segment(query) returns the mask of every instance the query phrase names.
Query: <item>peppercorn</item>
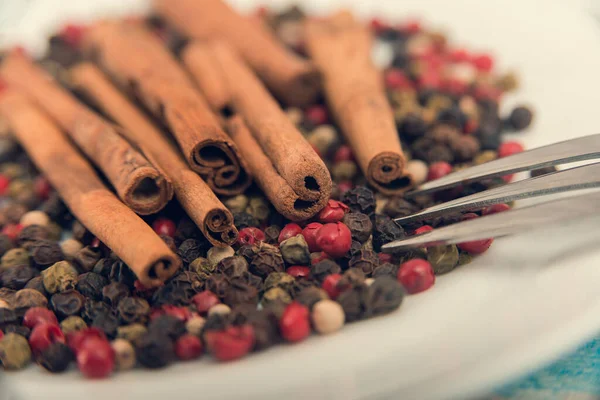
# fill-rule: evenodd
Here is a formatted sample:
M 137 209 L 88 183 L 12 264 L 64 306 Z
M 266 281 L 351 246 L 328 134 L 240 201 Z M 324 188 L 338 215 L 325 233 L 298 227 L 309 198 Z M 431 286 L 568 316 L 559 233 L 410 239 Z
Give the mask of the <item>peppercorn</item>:
M 337 283 L 337 288 L 341 291 L 347 290 L 347 289 L 355 286 L 359 286 L 364 284 L 366 277 L 364 272 L 359 268 L 350 268 L 345 271 L 342 275 L 341 279 Z
M 372 277 L 375 278 L 382 276 L 391 276 L 395 278 L 397 276 L 398 268 L 399 270 L 399 265 L 394 264 L 387 262 L 382 264 L 375 268 L 372 274 Z
M 36 265 L 38 269 L 42 270 L 52 265 L 57 262 L 61 261 L 65 259 L 65 257 L 60 247 L 57 242 L 46 240 L 40 240 L 31 245 L 30 250 L 32 260 L 35 266 Z
M 189 292 L 191 296 L 204 288 L 204 282 L 201 276 L 195 272 L 191 271 L 181 271 L 176 275 L 169 280 L 168 284 L 176 287 L 181 288 L 181 291 Z
M 18 223 L 23 214 L 29 210 L 22 204 L 17 203 L 12 201 L 2 207 L 3 213 L 6 219 L 6 223 L 13 224 L 21 229 L 24 228 Z
M 88 378 L 104 378 L 110 375 L 114 368 L 114 360 L 115 356 L 113 350 L 108 342 L 105 340 L 97 338 L 91 338 L 83 342 L 76 355 L 77 364 L 80 371 Z
M 426 133 L 427 125 L 420 116 L 414 113 L 409 113 L 402 121 L 398 126 L 398 130 L 403 139 L 410 141 L 422 136 Z
M 42 272 L 42 275 L 44 287 L 49 294 L 53 294 L 57 292 L 64 291 L 74 288 L 77 281 L 78 273 L 76 269 L 67 261 L 61 261 L 54 264 Z
M 134 342 L 143 335 L 147 333 L 147 328 L 141 324 L 136 323 L 131 325 L 119 326 L 117 329 L 117 338 L 125 339 L 130 342 Z
M 232 307 L 242 304 L 256 304 L 258 301 L 258 291 L 256 287 L 251 285 L 247 283 L 243 280 L 238 278 L 239 279 L 232 279 L 229 290 L 223 298 L 223 301 L 228 305 Z
M 331 168 L 331 174 L 335 182 L 351 181 L 357 174 L 358 170 L 357 164 L 353 161 L 347 160 L 343 160 L 345 161 L 340 161 L 334 164 Z
M 263 295 L 261 302 L 262 306 L 265 307 L 277 303 L 288 304 L 292 302 L 292 299 L 289 293 L 281 288 L 275 287 L 266 291 Z
M 403 229 L 397 224 L 387 216 L 383 215 L 377 215 L 375 219 L 374 229 L 373 234 L 373 249 L 376 251 L 381 251 L 381 247 L 385 244 L 405 237 L 405 233 Z
M 48 295 L 43 285 L 43 278 L 40 276 L 38 276 L 33 278 L 25 285 L 25 289 L 30 289 L 35 290 L 41 294 L 45 297 L 49 296 Z
M 246 212 L 239 212 L 237 213 L 233 213 L 234 219 L 234 225 L 240 230 L 244 228 L 251 227 L 259 227 L 260 223 L 254 216 Z
M 379 258 L 375 252 L 361 248 L 349 261 L 348 266 L 353 269 L 357 269 L 361 270 L 364 274 L 370 276 L 373 272 L 376 267 L 379 266 Z
M 458 249 L 456 245 L 443 245 L 439 246 L 435 246 L 427 248 L 427 260 L 431 265 L 436 275 L 440 275 L 452 271 L 457 266 L 459 257 Z
M 206 344 L 208 349 L 215 358 L 220 361 L 231 361 L 242 357 L 248 353 L 253 347 L 255 343 L 255 339 L 254 328 L 249 324 L 238 326 L 230 326 L 220 330 L 213 330 L 209 331 L 204 334 Z
M 332 148 L 336 145 L 339 139 L 338 134 L 334 127 L 330 125 L 324 125 L 316 127 L 312 132 L 310 132 L 307 137 L 307 141 L 317 149 L 319 153 L 324 155 L 329 153 Z
M 189 264 L 197 258 L 205 256 L 208 249 L 204 242 L 194 239 L 185 239 L 179 247 L 178 252 L 179 257 L 180 257 L 185 265 Z
M 110 258 L 102 258 L 97 262 L 92 270 L 92 272 L 96 273 L 107 278 L 110 276 L 111 268 L 112 270 L 112 265 L 115 261 L 114 259 Z
M 290 342 L 296 342 L 301 341 L 309 335 L 311 330 L 309 317 L 310 315 L 308 308 L 296 302 L 293 302 L 286 307 L 279 322 L 280 331 L 283 338 Z
M 90 246 L 86 246 L 77 252 L 73 258 L 73 264 L 79 271 L 84 272 L 88 272 L 92 271 L 96 264 L 102 257 L 102 252 L 100 248 L 94 248 Z
M 338 331 L 344 325 L 345 317 L 344 311 L 340 304 L 334 301 L 326 299 L 327 300 L 321 300 L 315 303 L 311 315 L 312 323 L 316 331 L 321 334 L 329 334 Z
M 243 212 L 245 211 L 248 205 L 249 201 L 248 197 L 243 194 L 239 194 L 224 201 L 224 204 L 233 214 Z
M 106 334 L 101 330 L 97 328 L 86 328 L 82 330 L 78 331 L 72 332 L 67 336 L 67 343 L 72 350 L 76 353 L 79 351 L 85 341 L 92 339 L 100 339 L 107 342 Z
M 8 325 L 16 324 L 17 323 L 19 319 L 15 311 L 11 309 L 7 308 L 0 308 L 0 329 Z
M 81 316 L 89 325 L 97 316 L 112 312 L 111 308 L 105 303 L 100 301 L 95 301 L 90 299 L 86 299 L 83 310 L 81 312 Z
M 115 356 L 115 366 L 118 370 L 123 371 L 131 369 L 135 366 L 136 360 L 135 350 L 132 344 L 128 340 L 118 338 L 111 342 L 111 346 Z
M 85 322 L 81 317 L 75 316 L 70 316 L 65 319 L 60 323 L 60 327 L 64 334 L 67 335 L 70 333 L 80 331 L 87 328 L 87 324 Z
M 32 353 L 36 356 L 48 348 L 53 343 L 65 343 L 66 341 L 65 337 L 59 326 L 55 323 L 43 322 L 33 326 L 29 339 L 29 343 Z
M 9 325 L 4 327 L 4 333 L 6 334 L 10 333 L 14 333 L 24 337 L 27 339 L 29 339 L 31 333 L 31 329 L 25 326 L 15 325 Z
M 66 371 L 69 365 L 74 359 L 74 355 L 71 349 L 64 343 L 57 342 L 52 344 L 37 357 L 37 363 L 47 371 L 53 373 L 60 373 Z
M 531 124 L 533 117 L 533 113 L 528 107 L 524 106 L 516 106 L 511 112 L 509 117 L 507 121 L 510 127 L 516 131 L 520 131 L 525 129 Z
M 213 247 L 207 251 L 207 257 L 208 260 L 211 264 L 216 265 L 225 258 L 233 256 L 235 252 L 233 248 L 229 246 L 225 247 Z
M 404 217 L 410 215 L 419 211 L 419 208 L 410 202 L 399 196 L 391 198 L 386 204 L 382 211 L 383 213 L 391 218 L 397 218 Z
M 316 242 L 317 246 L 329 255 L 335 258 L 343 257 L 350 249 L 352 240 L 351 239 L 351 233 L 347 226 L 340 222 L 335 223 L 329 223 L 324 225 L 317 231 L 316 238 Z
M 205 282 L 205 286 L 207 290 L 213 293 L 222 300 L 225 296 L 230 287 L 230 282 L 226 276 L 222 274 L 212 274 Z
M 270 208 L 268 203 L 265 198 L 261 197 L 252 197 L 249 199 L 249 203 L 245 211 L 257 219 L 259 223 L 264 223 L 268 220 L 270 213 Z
M 26 213 L 22 216 L 20 220 L 20 224 L 25 227 L 32 225 L 46 226 L 50 223 L 50 219 L 47 214 L 42 211 L 36 211 L 30 211 Z
M 291 275 L 285 272 L 274 272 L 269 274 L 265 280 L 263 286 L 263 290 L 266 291 L 272 288 L 278 287 L 286 291 L 289 291 L 295 280 Z
M 207 259 L 202 257 L 198 257 L 192 261 L 189 265 L 189 270 L 197 273 L 202 279 L 206 279 L 214 272 L 216 268 L 216 264 L 214 265 L 210 263 Z
M 310 269 L 309 267 L 301 266 L 293 266 L 286 269 L 286 273 L 290 275 L 295 278 L 305 278 L 309 277 L 310 273 Z
M 169 282 L 158 288 L 152 295 L 151 301 L 154 306 L 173 305 L 177 305 L 177 306 L 189 304 L 191 298 L 196 292 L 189 283 L 185 284 L 179 284 L 173 281 L 169 281 Z
M 37 242 L 43 240 L 49 240 L 49 235 L 48 230 L 44 227 L 37 225 L 30 225 L 26 227 L 23 227 L 18 236 L 17 240 L 17 244 L 21 247 L 28 250 Z
M 116 315 L 112 312 L 107 312 L 98 314 L 92 321 L 90 325 L 94 327 L 99 329 L 105 333 L 107 337 L 112 338 L 116 336 L 119 324 L 119 320 Z
M 89 272 L 78 276 L 77 280 L 76 289 L 82 294 L 86 297 L 91 298 L 95 300 L 102 300 L 103 297 L 102 292 L 104 287 L 108 284 L 108 280 L 102 276 L 93 272 Z
M 71 316 L 75 316 L 79 315 L 85 304 L 85 297 L 79 292 L 75 290 L 70 290 L 55 294 L 51 297 L 50 302 L 51 307 L 59 318 L 63 319 Z
M 217 304 L 216 304 L 209 309 L 208 313 L 208 317 L 213 316 L 211 315 L 218 314 L 224 316 L 229 314 L 231 313 L 231 309 L 228 305 L 221 303 Z
M 5 369 L 10 370 L 16 370 L 24 368 L 31 360 L 31 351 L 27 339 L 15 333 L 9 333 L 4 335 L 0 342 L 0 361 Z
M 315 286 L 311 286 L 303 289 L 295 296 L 294 300 L 310 309 L 319 301 L 329 299 L 329 297 L 326 291 L 322 289 Z
M 154 334 L 163 336 L 167 336 L 174 340 L 183 335 L 186 331 L 185 322 L 180 319 L 170 315 L 161 315 L 153 319 L 148 326 L 148 332 Z
M 125 297 L 119 301 L 117 309 L 118 316 L 121 322 L 125 324 L 140 323 L 145 323 L 147 320 L 150 313 L 150 306 L 146 300 L 138 297 Z
M 166 335 L 149 331 L 134 341 L 134 344 L 137 361 L 144 367 L 152 369 L 164 368 L 173 361 L 175 357 L 174 346 L 172 340 Z
M 102 300 L 110 305 L 114 307 L 118 305 L 119 301 L 123 298 L 127 297 L 130 293 L 129 288 L 125 285 L 121 283 L 117 282 L 112 282 L 102 288 Z
M 136 280 L 136 276 L 134 272 L 121 260 L 117 260 L 111 264 L 110 269 L 108 276 L 109 280 L 119 282 L 124 284 L 131 288 Z
M 403 300 L 405 292 L 403 286 L 393 277 L 384 276 L 376 278 L 368 287 L 364 298 L 365 307 L 368 311 L 368 316 L 376 316 L 388 313 L 398 308 Z
M 8 251 L 14 247 L 14 246 L 11 239 L 5 234 L 0 234 L 0 257 L 1 257 Z
M 374 214 L 375 210 L 375 199 L 373 191 L 364 186 L 357 186 L 343 194 L 342 198 L 342 202 L 348 206 L 352 212 L 356 212 L 365 214 L 370 217 Z
M 295 265 L 297 264 L 304 265 L 308 265 L 310 262 L 310 254 L 307 242 L 303 236 L 300 234 L 295 236 L 281 242 L 280 247 L 282 256 L 285 262 L 291 265 Z
M 199 337 L 206 321 L 205 319 L 199 316 L 195 316 L 191 318 L 186 322 L 186 329 L 188 333 Z
M 341 271 L 340 265 L 332 260 L 327 259 L 319 262 L 311 266 L 311 278 L 315 280 L 321 284 L 325 278 L 329 275 L 334 274 L 339 274 Z
M 284 262 L 281 253 L 271 250 L 266 249 L 258 251 L 256 255 L 254 256 L 250 265 L 250 272 L 261 277 L 265 277 L 272 272 L 284 272 Z
M 430 263 L 424 260 L 414 259 L 415 260 L 410 260 L 400 265 L 398 272 L 397 278 L 409 294 L 415 294 L 429 289 L 435 282 L 435 276 L 434 271 Z
M 62 226 L 71 221 L 72 217 L 69 210 L 64 203 L 60 197 L 57 192 L 52 192 L 49 196 L 47 200 L 41 205 L 40 210 L 46 213 L 52 221 L 54 221 L 58 223 Z
M 314 223 L 310 223 L 306 225 L 306 227 L 302 230 L 302 234 L 308 246 L 310 252 L 321 251 L 316 242 L 316 235 L 318 231 L 323 225 L 319 223 L 315 222 Z
M 38 275 L 38 271 L 28 265 L 17 265 L 1 270 L 0 277 L 0 283 L 5 287 L 10 289 L 17 290 L 21 289 L 34 277 Z
M 367 287 L 363 286 L 356 286 L 343 292 L 337 296 L 337 301 L 341 306 L 344 311 L 346 322 L 352 322 L 361 319 L 365 313 L 364 297 L 366 296 Z
M 270 225 L 264 229 L 265 239 L 266 242 L 270 244 L 275 244 L 279 243 L 279 239 L 280 231 L 279 227 L 275 225 Z
M 6 269 L 14 266 L 21 265 L 29 265 L 29 254 L 25 249 L 21 248 L 14 248 L 7 251 L 2 257 L 0 263 L 2 269 Z
M 455 154 L 455 159 L 458 161 L 468 161 L 473 159 L 480 149 L 480 143 L 475 137 L 471 136 L 461 135 L 456 139 L 451 142 L 450 145 Z

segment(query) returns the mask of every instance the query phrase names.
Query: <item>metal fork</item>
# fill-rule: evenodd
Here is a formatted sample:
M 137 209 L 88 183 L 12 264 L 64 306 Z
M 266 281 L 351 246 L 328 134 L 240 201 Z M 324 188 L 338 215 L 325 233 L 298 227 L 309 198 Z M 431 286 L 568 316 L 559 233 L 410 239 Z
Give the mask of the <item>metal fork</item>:
M 457 243 L 474 240 L 498 237 L 534 229 L 538 227 L 593 215 L 600 213 L 600 192 L 588 194 L 533 205 L 454 224 L 429 232 L 388 243 L 381 248 L 386 252 L 441 244 Z M 400 225 L 464 211 L 474 211 L 491 205 L 520 199 L 589 188 L 600 187 L 600 162 L 555 172 L 511 183 L 430 207 L 412 215 L 393 220 Z M 542 147 L 520 153 L 459 171 L 422 185 L 413 191 L 406 194 L 408 198 L 490 178 L 514 173 L 573 162 L 600 158 L 600 133 Z

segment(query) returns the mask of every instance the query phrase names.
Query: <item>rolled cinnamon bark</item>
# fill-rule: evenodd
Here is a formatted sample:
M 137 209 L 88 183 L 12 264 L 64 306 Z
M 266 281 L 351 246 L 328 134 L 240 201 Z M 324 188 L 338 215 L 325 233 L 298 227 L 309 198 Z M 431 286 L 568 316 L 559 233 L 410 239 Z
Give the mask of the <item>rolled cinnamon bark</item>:
M 12 89 L 8 89 L 0 95 L 0 113 L 7 119 L 17 138 L 36 165 L 45 175 L 72 212 L 89 230 L 112 250 L 130 267 L 145 286 L 157 286 L 173 275 L 180 266 L 181 261 L 168 247 L 164 241 L 137 215 L 104 186 L 92 168 L 54 124 L 37 106 L 23 95 Z
M 368 28 L 355 20 L 352 15 L 346 12 L 342 12 L 330 17 L 306 22 L 306 43 L 308 52 L 323 75 L 325 95 L 334 115 L 353 151 L 359 165 L 371 185 L 383 193 L 391 195 L 405 191 L 411 186 L 411 179 L 405 170 L 406 160 L 402 150 L 395 124 L 392 110 L 386 97 L 381 74 L 371 61 L 372 37 Z
M 321 159 L 292 123 L 256 76 L 230 46 L 222 41 L 213 41 L 209 43 L 196 42 L 184 49 L 183 61 L 193 59 L 208 66 L 210 60 L 216 61 L 221 77 L 225 83 L 222 87 L 228 92 L 214 98 L 230 98 L 230 107 L 243 119 L 243 123 L 235 122 L 230 125 L 230 134 L 242 151 L 254 176 L 262 175 L 260 179 L 262 188 L 281 213 L 293 220 L 305 219 L 317 212 L 325 206 L 330 197 L 332 184 L 328 170 Z M 219 72 L 204 74 L 199 70 L 195 70 L 192 64 L 187 63 L 188 70 L 198 82 L 201 88 L 207 86 L 205 80 L 219 79 Z M 292 190 L 275 191 L 269 187 L 269 181 L 264 175 L 274 176 L 274 171 Z M 244 125 L 248 127 L 251 137 L 246 134 Z M 252 145 L 252 138 L 258 145 Z M 267 168 L 269 163 L 274 170 Z M 218 107 L 219 103 L 212 106 Z
M 67 91 L 58 85 L 51 76 L 31 61 L 27 56 L 13 52 L 5 58 L 0 67 L 0 74 L 8 83 L 24 92 L 49 114 L 87 156 L 101 169 L 115 189 L 122 201 L 140 215 L 148 215 L 160 211 L 173 196 L 173 189 L 163 174 L 117 133 L 113 125 L 86 107 Z
M 204 99 L 194 87 L 193 83 L 156 36 L 138 23 L 127 23 L 115 21 L 103 21 L 87 29 L 83 42 L 83 47 L 94 59 L 121 87 L 139 100 L 153 115 L 167 126 L 177 141 L 190 167 L 204 178 L 216 194 L 231 195 L 242 193 L 250 184 L 250 178 L 246 172 L 235 145 L 223 131 L 218 120 Z
M 70 77 L 74 85 L 93 101 L 95 105 L 121 125 L 126 128 L 123 132 L 124 136 L 141 149 L 155 165 L 159 166 L 166 174 L 172 183 L 176 196 L 184 209 L 211 243 L 217 246 L 227 246 L 233 243 L 237 237 L 237 231 L 233 223 L 233 217 L 227 208 L 222 204 L 203 180 L 184 163 L 177 150 L 151 122 L 131 103 L 120 92 L 98 68 L 90 63 L 82 63 L 70 69 Z
M 301 58 L 285 48 L 264 25 L 238 14 L 222 0 L 154 0 L 155 11 L 162 16 L 176 28 L 189 37 L 196 39 L 212 39 L 221 38 L 229 42 L 267 85 L 275 95 L 289 105 L 300 106 L 308 105 L 315 100 L 319 93 L 321 83 L 319 74 L 311 63 Z

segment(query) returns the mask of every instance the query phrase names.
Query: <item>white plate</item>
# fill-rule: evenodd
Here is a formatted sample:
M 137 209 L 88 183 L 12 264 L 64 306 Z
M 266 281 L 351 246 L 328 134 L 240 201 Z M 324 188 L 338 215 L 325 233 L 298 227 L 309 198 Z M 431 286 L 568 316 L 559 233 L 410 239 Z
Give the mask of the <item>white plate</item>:
M 433 290 L 408 298 L 399 311 L 387 316 L 350 325 L 332 337 L 314 337 L 298 345 L 278 347 L 231 364 L 217 364 L 207 358 L 196 363 L 179 364 L 160 372 L 137 371 L 115 375 L 113 379 L 100 382 L 87 382 L 75 372 L 62 376 L 52 376 L 35 367 L 21 373 L 7 373 L 1 385 L 20 399 L 48 398 L 81 399 L 219 398 L 224 399 L 322 399 L 391 398 L 417 399 L 460 398 L 485 393 L 497 385 L 550 361 L 600 331 L 600 254 L 597 249 L 600 233 L 596 220 L 499 240 L 490 251 L 470 265 L 438 279 Z M 523 85 L 516 98 L 506 102 L 528 101 L 537 111 L 535 126 L 521 138 L 530 147 L 599 132 L 600 78 L 600 32 L 594 21 L 573 3 L 545 1 L 412 0 L 358 1 L 348 2 L 364 15 L 379 14 L 389 17 L 422 16 L 426 23 L 446 28 L 454 39 L 472 49 L 490 50 L 497 56 L 501 68 L 509 67 L 520 71 Z M 47 8 L 30 16 L 41 23 L 24 24 L 12 32 L 40 44 L 40 32 L 47 32 L 53 24 L 42 23 L 49 16 L 71 18 L 75 15 L 90 17 L 87 1 L 44 1 Z M 125 2 L 101 1 L 97 5 L 102 14 L 119 10 Z M 313 1 L 310 9 L 334 9 L 338 1 Z M 144 8 L 142 0 L 125 6 Z M 237 1 L 247 7 L 251 1 Z

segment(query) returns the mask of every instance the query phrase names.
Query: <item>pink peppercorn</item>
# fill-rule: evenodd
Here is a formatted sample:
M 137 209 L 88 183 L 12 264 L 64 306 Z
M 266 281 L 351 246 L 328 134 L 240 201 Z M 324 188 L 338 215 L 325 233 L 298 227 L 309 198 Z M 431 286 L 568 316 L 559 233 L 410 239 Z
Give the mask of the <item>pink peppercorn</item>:
M 448 55 L 450 61 L 457 63 L 468 61 L 470 58 L 470 56 L 466 49 L 455 49 L 451 51 L 450 51 Z
M 336 299 L 341 292 L 338 287 L 338 284 L 342 277 L 342 274 L 331 274 L 326 276 L 321 286 L 322 289 L 326 291 L 330 299 Z
M 99 379 L 104 378 L 110 375 L 114 369 L 115 357 L 114 351 L 108 341 L 97 338 L 90 338 L 84 342 L 79 349 L 76 356 L 78 367 L 82 374 L 88 378 Z
M 393 259 L 393 257 L 391 254 L 387 253 L 378 253 L 378 256 L 380 263 L 391 263 Z
M 8 224 L 3 227 L 2 232 L 5 235 L 12 241 L 15 242 L 23 227 L 21 224 Z
M 255 334 L 252 325 L 242 325 L 240 326 L 232 326 L 220 331 L 210 331 L 205 334 L 206 345 L 215 358 L 221 361 L 229 361 L 241 358 L 245 355 L 253 348 L 255 341 Z
M 317 246 L 332 257 L 337 258 L 344 256 L 350 249 L 352 240 L 351 236 L 351 232 L 347 226 L 340 222 L 335 223 L 329 223 L 322 226 L 316 233 L 316 242 Z
M 34 355 L 39 354 L 48 348 L 52 343 L 65 343 L 66 341 L 64 334 L 57 324 L 45 322 L 36 325 L 31 332 L 29 339 L 29 344 Z
M 342 220 L 345 214 L 349 211 L 349 207 L 345 204 L 337 200 L 329 199 L 326 207 L 321 210 L 318 215 L 318 218 L 321 223 L 332 223 L 337 222 Z
M 435 282 L 435 277 L 433 269 L 430 263 L 421 259 L 413 259 L 402 264 L 398 270 L 397 279 L 404 287 L 409 294 L 414 294 L 422 292 L 430 288 Z
M 321 125 L 327 123 L 328 119 L 327 111 L 325 107 L 320 105 L 316 105 L 308 108 L 305 112 L 305 118 L 314 125 Z
M 164 305 L 159 308 L 152 311 L 150 315 L 150 319 L 153 320 L 158 317 L 164 315 L 169 315 L 174 317 L 180 320 L 185 322 L 192 318 L 194 315 L 187 307 L 183 307 L 171 305 Z
M 385 72 L 384 81 L 386 88 L 393 90 L 404 89 L 408 89 L 412 87 L 412 83 L 411 82 L 402 70 L 395 68 L 391 68 Z
M 46 178 L 42 176 L 39 176 L 35 179 L 34 184 L 34 191 L 39 199 L 44 200 L 48 199 L 49 196 L 52 189 L 52 188 L 49 182 Z
M 23 318 L 23 325 L 31 329 L 32 329 L 37 325 L 43 323 L 49 323 L 53 324 L 58 325 L 58 321 L 54 313 L 50 310 L 44 307 L 33 307 L 27 310 Z
M 83 343 L 91 339 L 99 339 L 108 342 L 105 333 L 99 329 L 94 327 L 90 327 L 79 331 L 72 332 L 67 335 L 67 343 L 73 352 L 77 353 L 81 347 Z
M 286 272 L 291 275 L 295 278 L 304 278 L 309 276 L 310 274 L 310 268 L 305 266 L 294 266 L 287 268 Z
M 511 209 L 510 206 L 504 203 L 499 203 L 501 204 L 496 204 L 485 208 L 481 211 L 483 216 L 497 213 L 507 211 Z
M 327 253 L 323 252 L 313 252 L 315 253 L 311 253 L 311 265 L 314 265 L 321 261 L 325 260 L 326 259 L 330 259 L 329 255 Z
M 302 227 L 295 223 L 289 223 L 284 226 L 280 232 L 278 239 L 278 243 L 284 242 L 283 241 L 302 233 Z
M 180 360 L 186 361 L 196 359 L 202 354 L 203 350 L 203 345 L 200 339 L 196 336 L 189 334 L 187 334 L 180 337 L 175 343 L 175 353 Z
M 263 231 L 255 227 L 247 227 L 239 230 L 238 242 L 242 245 L 252 245 L 258 242 L 265 240 L 265 235 Z
M 509 156 L 518 153 L 525 151 L 523 145 L 518 142 L 514 141 L 509 141 L 507 142 L 502 143 L 498 149 L 498 155 L 500 158 Z
M 483 253 L 488 250 L 492 243 L 493 243 L 493 239 L 489 238 L 491 239 L 486 239 L 467 242 L 457 244 L 458 248 L 470 254 L 478 255 Z M 479 218 L 478 214 L 472 213 L 467 213 L 462 216 L 462 221 L 469 220 Z
M 176 227 L 175 223 L 171 220 L 166 218 L 157 218 L 152 225 L 153 230 L 159 235 L 164 235 L 174 237 L 176 231 Z
M 6 195 L 6 193 L 10 184 L 10 180 L 6 175 L 0 174 L 0 196 L 2 196 Z
M 347 145 L 341 145 L 337 150 L 334 155 L 333 159 L 334 163 L 338 163 L 342 161 L 352 161 L 354 160 L 354 156 L 351 147 Z
M 291 302 L 285 309 L 280 319 L 279 324 L 280 331 L 283 338 L 290 342 L 297 342 L 301 341 L 310 335 L 311 330 L 310 321 L 310 313 L 307 307 L 297 302 Z
M 64 26 L 60 32 L 60 36 L 66 44 L 74 48 L 78 48 L 85 33 L 86 27 L 82 25 L 69 24 Z
M 308 245 L 310 252 L 315 252 L 321 250 L 317 244 L 316 239 L 316 235 L 319 230 L 323 225 L 317 222 L 313 222 L 306 225 L 306 226 L 301 233 Z
M 425 225 L 421 227 L 416 229 L 415 232 L 415 234 L 420 234 L 432 231 L 435 229 L 429 225 Z
M 200 292 L 193 296 L 191 300 L 195 306 L 198 313 L 202 315 L 206 315 L 211 307 L 215 305 L 220 303 L 219 298 L 211 291 L 206 290 L 201 292 Z
M 448 163 L 443 161 L 439 161 L 434 163 L 430 165 L 427 179 L 430 181 L 438 179 L 444 176 L 449 174 L 452 170 L 452 166 Z
M 476 55 L 472 58 L 471 62 L 477 69 L 481 71 L 488 72 L 492 70 L 493 66 L 493 60 L 491 56 L 487 54 L 479 54 L 481 55 Z

